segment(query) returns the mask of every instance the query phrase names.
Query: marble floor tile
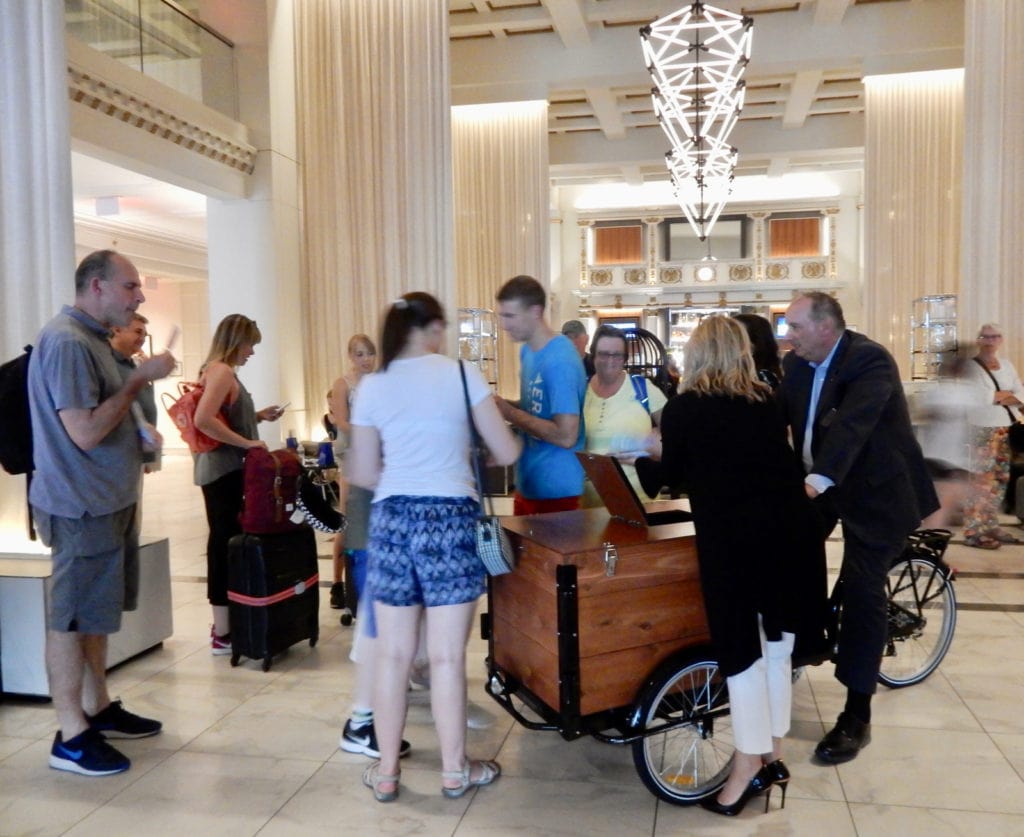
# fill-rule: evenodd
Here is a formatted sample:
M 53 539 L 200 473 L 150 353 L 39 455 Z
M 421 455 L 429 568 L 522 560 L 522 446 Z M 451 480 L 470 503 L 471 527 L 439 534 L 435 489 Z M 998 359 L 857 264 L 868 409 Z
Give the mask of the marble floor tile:
M 568 779 L 554 780 L 504 776 L 493 786 L 476 790 L 456 833 L 460 837 L 497 834 L 578 835 L 582 833 L 620 837 L 651 835 L 655 825 L 656 799 L 637 781 L 615 785 Z
M 764 803 L 752 799 L 741 814 L 734 818 L 713 814 L 699 807 L 684 808 L 659 803 L 654 837 L 675 837 L 679 835 L 707 835 L 713 837 L 720 835 L 767 835 L 820 837 L 827 834 L 831 837 L 855 837 L 858 833 L 851 819 L 847 805 L 843 802 L 814 799 L 792 798 L 792 791 L 787 795 L 785 809 L 779 810 L 778 792 L 773 790 L 769 812 L 764 814 Z
M 1016 673 L 1000 674 L 996 668 L 985 674 L 974 674 L 964 677 L 950 676 L 951 684 L 977 719 L 984 730 L 990 733 L 1024 734 L 1024 707 L 1021 700 L 1024 695 L 1024 674 Z
M 984 813 L 923 807 L 877 806 L 855 804 L 850 805 L 852 817 L 859 834 L 896 835 L 903 837 L 988 837 L 993 834 L 1007 837 L 1024 835 L 1024 816 L 1011 814 Z
M 1024 781 L 986 734 L 874 726 L 871 742 L 855 760 L 837 767 L 847 801 L 877 805 L 904 806 L 1024 814 Z
M 237 754 L 262 757 L 324 761 L 332 755 L 337 746 L 337 737 L 343 719 L 342 708 L 334 696 L 312 691 L 308 694 L 279 692 L 272 694 L 258 693 L 234 709 L 189 743 L 186 748 L 190 752 L 216 753 L 224 755 Z
M 1018 773 L 1024 778 L 1024 733 L 1018 734 L 1011 734 L 993 733 L 991 737 L 999 749 Z
M 144 834 L 148 837 L 191 835 L 249 835 L 258 832 L 321 766 L 310 761 L 190 752 L 178 752 L 121 791 L 108 803 L 84 818 L 66 833 L 75 837 L 108 837 L 115 834 Z
M 260 832 L 261 837 L 304 837 L 311 834 L 343 834 L 347 837 L 369 837 L 382 834 L 407 834 L 444 835 L 461 834 L 460 825 L 476 794 L 489 794 L 487 801 L 502 791 L 503 777 L 492 787 L 472 791 L 461 799 L 449 800 L 440 794 L 440 776 L 437 771 L 413 769 L 403 765 L 399 799 L 393 803 L 378 803 L 362 782 L 362 773 L 370 761 L 364 759 L 350 763 L 329 763 L 320 768 L 288 801 Z

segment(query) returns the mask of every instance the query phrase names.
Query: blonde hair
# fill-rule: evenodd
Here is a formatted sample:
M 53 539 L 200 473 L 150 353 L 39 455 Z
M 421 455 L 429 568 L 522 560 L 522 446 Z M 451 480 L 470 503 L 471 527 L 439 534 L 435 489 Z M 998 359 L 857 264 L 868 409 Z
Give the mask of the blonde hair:
M 261 333 L 255 321 L 241 314 L 232 314 L 227 316 L 218 324 L 213 337 L 210 350 L 202 366 L 203 370 L 212 362 L 223 362 L 231 366 L 237 366 L 241 348 L 245 343 L 254 346 L 261 341 Z
M 771 388 L 758 380 L 751 352 L 751 344 L 745 328 L 737 321 L 727 316 L 715 315 L 703 318 L 685 346 L 683 372 L 680 384 L 680 392 L 692 391 L 700 395 L 721 395 L 741 397 L 753 402 L 767 400 L 771 394 Z
M 368 335 L 359 333 L 352 336 L 348 342 L 347 348 L 347 352 L 350 357 L 354 355 L 356 350 L 360 346 L 367 350 L 369 354 L 376 355 L 377 352 L 374 343 Z

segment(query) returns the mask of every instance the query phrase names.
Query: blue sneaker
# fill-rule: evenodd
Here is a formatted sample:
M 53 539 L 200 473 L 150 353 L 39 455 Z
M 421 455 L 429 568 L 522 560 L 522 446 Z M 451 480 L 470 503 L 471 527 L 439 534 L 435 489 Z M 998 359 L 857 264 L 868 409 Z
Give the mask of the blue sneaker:
M 49 764 L 51 768 L 68 771 L 88 776 L 105 776 L 123 772 L 129 769 L 131 763 L 129 759 L 109 744 L 101 734 L 94 729 L 90 728 L 66 742 L 62 741 L 61 731 L 57 732 L 51 750 Z
M 120 700 L 114 700 L 109 705 L 94 716 L 86 716 L 91 729 L 101 733 L 107 738 L 133 739 L 147 737 L 158 734 L 162 728 L 161 722 L 139 716 L 125 710 Z

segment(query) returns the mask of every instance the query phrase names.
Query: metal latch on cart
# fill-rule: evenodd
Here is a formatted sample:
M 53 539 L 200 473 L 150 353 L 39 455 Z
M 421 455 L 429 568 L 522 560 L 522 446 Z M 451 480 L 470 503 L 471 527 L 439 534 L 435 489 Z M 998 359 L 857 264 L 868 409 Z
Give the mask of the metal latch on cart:
M 604 545 L 605 552 L 604 555 L 604 562 L 606 570 L 606 577 L 612 577 L 615 575 L 616 566 L 618 559 L 617 547 L 608 541 Z

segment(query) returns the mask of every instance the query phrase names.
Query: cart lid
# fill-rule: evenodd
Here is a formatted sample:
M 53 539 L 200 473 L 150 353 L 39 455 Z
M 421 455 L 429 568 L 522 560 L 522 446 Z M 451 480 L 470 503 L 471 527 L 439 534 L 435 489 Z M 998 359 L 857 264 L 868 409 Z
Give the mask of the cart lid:
M 663 511 L 648 511 L 637 494 L 625 473 L 620 462 L 613 456 L 578 451 L 576 455 L 612 517 L 638 527 L 644 527 L 692 521 L 692 517 L 689 512 L 679 509 Z

